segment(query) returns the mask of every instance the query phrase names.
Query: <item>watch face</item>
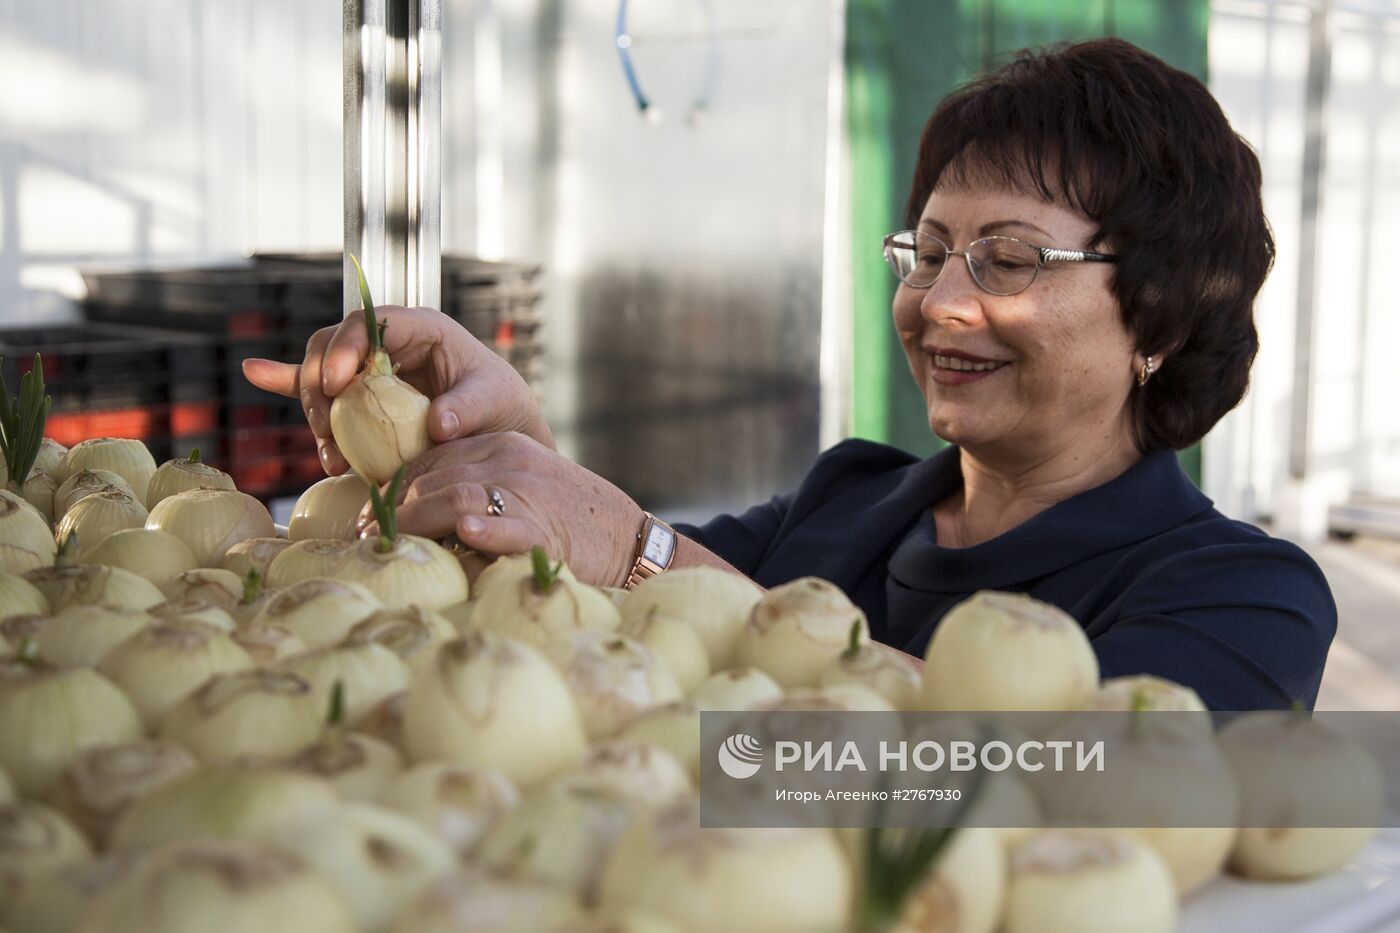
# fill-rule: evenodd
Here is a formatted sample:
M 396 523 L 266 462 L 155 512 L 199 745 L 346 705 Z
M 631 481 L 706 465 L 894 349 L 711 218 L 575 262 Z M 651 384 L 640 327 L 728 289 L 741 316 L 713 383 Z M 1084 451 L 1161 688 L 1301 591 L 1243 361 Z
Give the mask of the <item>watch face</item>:
M 668 529 L 659 525 L 653 525 L 643 551 L 643 557 L 662 568 L 668 567 L 675 547 L 675 534 Z

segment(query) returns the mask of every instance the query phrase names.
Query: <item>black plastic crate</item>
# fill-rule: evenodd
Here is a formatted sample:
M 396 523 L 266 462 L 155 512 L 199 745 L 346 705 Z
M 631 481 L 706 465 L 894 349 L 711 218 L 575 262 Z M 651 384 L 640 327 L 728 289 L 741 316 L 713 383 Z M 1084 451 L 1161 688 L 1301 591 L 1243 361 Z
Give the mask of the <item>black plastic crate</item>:
M 126 408 L 216 398 L 220 390 L 216 344 L 207 338 L 179 332 L 95 324 L 0 330 L 0 355 L 6 359 L 5 378 L 8 390 L 17 393 L 21 376 L 32 369 L 34 353 L 42 354 L 46 392 L 53 398 L 52 412 L 68 412 Z

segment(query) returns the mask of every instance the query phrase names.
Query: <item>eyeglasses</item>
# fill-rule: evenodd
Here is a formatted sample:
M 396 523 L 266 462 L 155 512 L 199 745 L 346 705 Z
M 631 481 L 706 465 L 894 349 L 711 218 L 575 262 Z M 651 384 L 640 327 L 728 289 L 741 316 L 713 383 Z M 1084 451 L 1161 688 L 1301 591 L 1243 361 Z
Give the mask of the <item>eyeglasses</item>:
M 974 240 L 965 250 L 955 250 L 937 237 L 921 231 L 910 230 L 893 233 L 884 238 L 884 255 L 894 274 L 909 287 L 924 289 L 931 287 L 940 277 L 950 255 L 963 255 L 973 279 L 980 288 L 993 295 L 1006 296 L 1017 294 L 1030 286 L 1043 265 L 1049 262 L 1116 262 L 1116 257 L 1110 254 L 1036 246 L 1014 237 L 994 236 Z

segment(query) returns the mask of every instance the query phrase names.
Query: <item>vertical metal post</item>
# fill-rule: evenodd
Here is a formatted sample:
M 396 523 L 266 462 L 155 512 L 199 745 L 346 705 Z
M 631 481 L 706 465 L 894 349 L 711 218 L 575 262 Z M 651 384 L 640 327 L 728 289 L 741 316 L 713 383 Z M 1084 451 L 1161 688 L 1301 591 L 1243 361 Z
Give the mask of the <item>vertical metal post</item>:
M 1296 480 L 1306 479 L 1309 469 L 1314 395 L 1317 287 L 1316 282 L 1319 242 L 1318 229 L 1323 203 L 1322 196 L 1326 142 L 1326 117 L 1331 67 L 1330 0 L 1315 0 L 1310 16 L 1308 65 L 1306 79 L 1301 205 L 1292 403 L 1290 412 L 1289 475 Z
M 359 257 L 378 303 L 439 307 L 441 283 L 440 247 L 441 123 L 441 0 L 343 0 L 343 50 L 344 250 Z M 347 311 L 360 307 L 354 271 L 346 257 L 344 306 Z

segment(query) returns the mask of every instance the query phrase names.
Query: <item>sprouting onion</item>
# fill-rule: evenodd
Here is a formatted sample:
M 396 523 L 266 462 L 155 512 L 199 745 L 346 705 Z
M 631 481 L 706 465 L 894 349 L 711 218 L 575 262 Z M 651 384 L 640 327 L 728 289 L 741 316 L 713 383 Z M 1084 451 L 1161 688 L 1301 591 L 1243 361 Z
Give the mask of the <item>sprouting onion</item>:
M 35 353 L 32 370 L 21 377 L 19 398 L 11 398 L 3 378 L 4 357 L 0 357 L 0 448 L 9 476 L 7 488 L 34 504 L 49 522 L 53 520 L 53 497 L 55 486 L 52 477 L 41 471 L 42 481 L 35 472 L 35 465 L 43 439 L 45 423 L 52 399 L 44 394 L 42 357 Z M 27 490 L 32 480 L 40 501 L 35 503 Z

